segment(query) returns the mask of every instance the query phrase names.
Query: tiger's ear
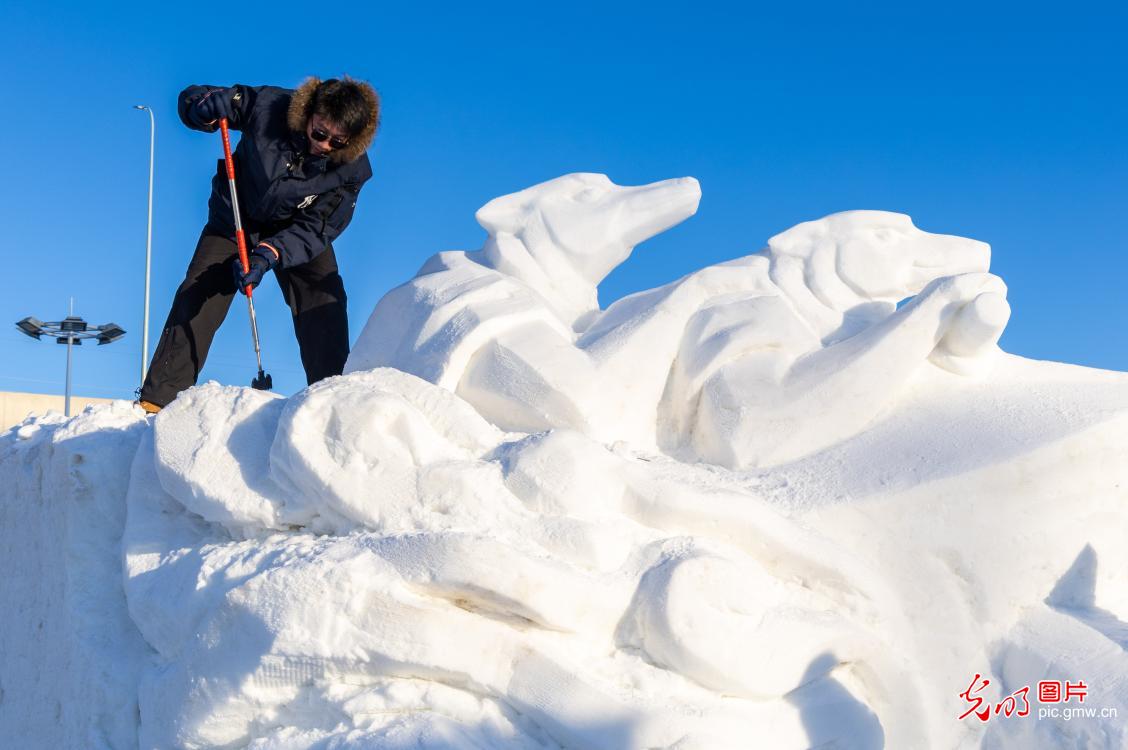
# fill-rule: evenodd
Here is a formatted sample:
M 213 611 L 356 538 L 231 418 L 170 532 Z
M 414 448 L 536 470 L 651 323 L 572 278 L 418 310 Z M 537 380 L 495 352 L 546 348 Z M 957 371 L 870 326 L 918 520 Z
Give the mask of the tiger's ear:
M 503 233 L 517 234 L 524 225 L 527 212 L 523 192 L 493 198 L 476 212 L 475 217 L 479 224 L 491 235 Z

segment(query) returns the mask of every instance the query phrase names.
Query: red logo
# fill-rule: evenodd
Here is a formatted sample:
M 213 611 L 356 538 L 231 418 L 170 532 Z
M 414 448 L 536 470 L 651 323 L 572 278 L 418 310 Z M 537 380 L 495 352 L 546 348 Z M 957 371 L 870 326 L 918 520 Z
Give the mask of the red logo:
M 1065 699 L 1066 703 L 1074 697 L 1077 697 L 1079 702 L 1083 703 L 1087 693 L 1087 687 L 1081 679 L 1075 684 L 1066 681 Z
M 1024 717 L 1029 715 L 1031 710 L 1028 698 L 1030 687 L 1024 686 L 994 704 L 979 695 L 992 682 L 977 672 L 965 691 L 959 694 L 969 706 L 965 712 L 959 716 L 960 721 L 972 715 L 982 722 L 987 722 L 993 713 L 997 716 L 1001 713 L 1006 718 L 1013 716 Z M 1075 682 L 1056 680 L 1042 680 L 1037 683 L 1037 699 L 1039 703 L 1067 703 L 1075 699 L 1080 703 L 1084 703 L 1088 686 L 1081 680 Z
M 966 691 L 959 695 L 973 705 L 963 714 L 958 718 L 962 720 L 973 713 L 978 717 L 980 721 L 985 722 L 990 718 L 991 710 L 990 705 L 981 711 L 977 710 L 986 702 L 982 698 L 975 695 L 980 692 L 990 684 L 990 680 L 982 679 L 980 673 L 976 673 Z M 982 684 L 977 687 L 975 686 L 982 680 Z
M 1027 697 L 1029 690 L 1028 685 L 1024 687 L 1008 696 L 998 703 L 995 708 L 995 714 L 998 715 L 1001 710 L 1005 717 L 1010 717 L 1013 713 L 1021 717 L 1029 715 L 1030 711 L 1030 707 Z M 1019 696 L 1021 699 L 1022 708 L 1016 711 Z

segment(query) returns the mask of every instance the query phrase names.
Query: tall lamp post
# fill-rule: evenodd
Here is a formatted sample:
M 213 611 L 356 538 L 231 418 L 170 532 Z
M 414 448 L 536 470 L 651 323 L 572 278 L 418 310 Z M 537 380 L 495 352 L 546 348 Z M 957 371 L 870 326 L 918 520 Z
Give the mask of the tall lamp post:
M 57 343 L 67 345 L 65 401 L 65 415 L 69 417 L 71 413 L 71 361 L 72 347 L 80 345 L 83 340 L 96 339 L 99 345 L 109 344 L 124 336 L 126 331 L 116 324 L 108 323 L 94 327 L 80 317 L 73 315 L 73 301 L 70 315 L 62 321 L 54 322 L 44 322 L 32 317 L 25 318 L 17 322 L 16 326 L 25 334 L 38 340 L 43 336 L 55 338 Z
M 154 161 L 155 149 L 155 119 L 151 108 L 146 105 L 134 105 L 135 109 L 148 111 L 151 125 L 149 174 L 147 237 L 145 263 L 144 307 L 141 357 L 141 385 L 143 386 L 147 373 L 149 329 L 150 286 L 153 189 Z

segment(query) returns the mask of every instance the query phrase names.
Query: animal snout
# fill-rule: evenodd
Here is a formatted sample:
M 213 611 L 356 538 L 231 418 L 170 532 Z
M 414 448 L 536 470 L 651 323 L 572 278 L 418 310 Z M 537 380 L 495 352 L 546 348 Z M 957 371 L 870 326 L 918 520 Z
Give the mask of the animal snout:
M 967 273 L 986 273 L 990 268 L 990 247 L 987 243 L 967 238 L 950 235 L 925 235 L 929 238 L 924 242 L 917 243 L 917 247 L 920 251 L 914 259 L 911 269 L 910 288 L 918 290 L 935 279 Z
M 915 268 L 936 271 L 933 277 L 975 272 L 985 272 L 989 270 L 991 250 L 987 243 L 972 239 L 950 235 L 932 235 L 929 242 L 922 243 L 924 251 L 913 263 Z
M 625 196 L 625 215 L 633 219 L 623 236 L 625 242 L 633 246 L 683 221 L 696 213 L 702 192 L 698 180 L 692 177 L 682 177 L 657 182 L 629 189 L 629 194 Z

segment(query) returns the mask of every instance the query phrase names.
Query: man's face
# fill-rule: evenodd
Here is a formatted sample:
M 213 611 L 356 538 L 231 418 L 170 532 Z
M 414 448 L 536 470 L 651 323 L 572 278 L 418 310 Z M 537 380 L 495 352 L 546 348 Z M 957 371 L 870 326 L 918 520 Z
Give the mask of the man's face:
M 310 154 L 317 156 L 327 155 L 337 147 L 342 147 L 347 144 L 348 134 L 344 129 L 318 114 L 314 114 L 308 119 L 306 132 Z M 318 140 L 319 136 L 323 140 Z

